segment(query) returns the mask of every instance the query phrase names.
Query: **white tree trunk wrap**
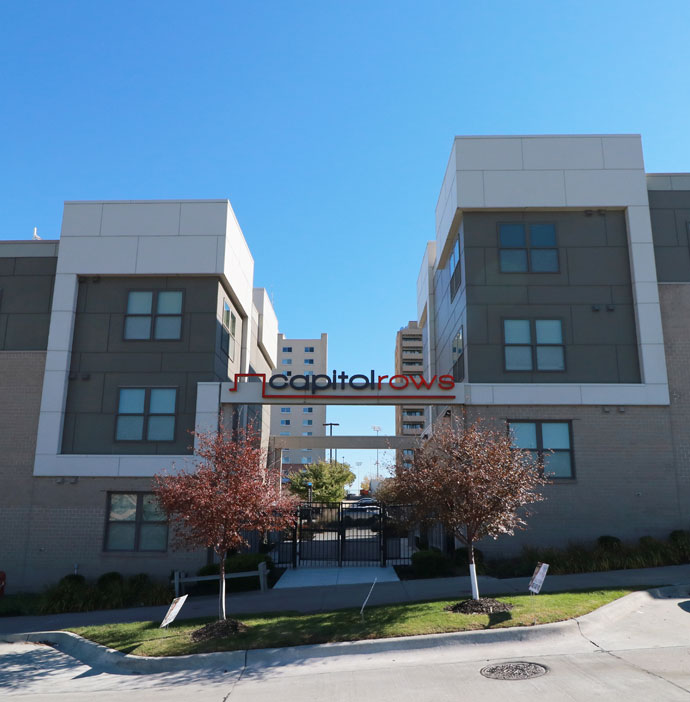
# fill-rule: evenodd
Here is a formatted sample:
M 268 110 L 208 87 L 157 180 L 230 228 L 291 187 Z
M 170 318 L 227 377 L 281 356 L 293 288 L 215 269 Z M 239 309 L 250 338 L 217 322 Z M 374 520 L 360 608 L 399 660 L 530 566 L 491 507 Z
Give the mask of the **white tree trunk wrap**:
M 471 584 L 472 596 L 473 599 L 479 599 L 479 595 L 475 563 L 470 563 L 469 566 Z

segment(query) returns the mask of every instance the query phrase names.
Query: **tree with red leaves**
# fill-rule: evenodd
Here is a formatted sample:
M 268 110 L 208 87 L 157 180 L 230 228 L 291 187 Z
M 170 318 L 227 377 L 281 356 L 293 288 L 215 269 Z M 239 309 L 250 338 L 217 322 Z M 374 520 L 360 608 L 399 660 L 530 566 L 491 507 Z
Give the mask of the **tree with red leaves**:
M 261 447 L 258 434 L 251 429 L 239 431 L 232 437 L 222 428 L 217 432 L 196 432 L 195 465 L 192 470 L 171 474 L 164 473 L 154 476 L 154 492 L 161 507 L 175 527 L 174 546 L 189 549 L 212 548 L 220 563 L 219 620 L 225 620 L 225 559 L 228 552 L 247 545 L 245 532 L 281 530 L 294 525 L 297 499 L 280 493 L 280 471 L 267 466 L 265 452 Z
M 396 467 L 393 489 L 397 500 L 412 505 L 414 518 L 423 523 L 436 521 L 467 546 L 473 600 L 479 598 L 474 555 L 474 543 L 487 536 L 512 535 L 516 529 L 525 529 L 528 513 L 522 509 L 525 505 L 544 500 L 538 488 L 549 482 L 529 454 L 513 447 L 509 434 L 486 428 L 478 421 L 465 429 L 455 426 L 444 426 L 436 430 L 430 439 L 416 448 L 411 467 Z

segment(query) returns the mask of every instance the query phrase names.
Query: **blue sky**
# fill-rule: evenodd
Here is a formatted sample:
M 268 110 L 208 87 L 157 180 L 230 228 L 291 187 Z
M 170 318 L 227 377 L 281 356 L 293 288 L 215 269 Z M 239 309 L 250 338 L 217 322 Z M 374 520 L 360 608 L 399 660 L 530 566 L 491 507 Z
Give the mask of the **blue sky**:
M 230 198 L 256 261 L 255 284 L 270 289 L 283 333 L 297 338 L 329 333 L 331 367 L 348 371 L 392 369 L 395 331 L 416 315 L 415 282 L 425 241 L 434 237 L 434 207 L 454 134 L 642 133 L 648 172 L 690 171 L 690 41 L 690 3 L 684 0 L 662 2 L 467 1 L 345 1 L 103 2 L 21 1 L 0 6 L 0 172 L 1 188 L 0 239 L 29 239 L 35 226 L 44 238 L 58 237 L 63 199 Z M 333 408 L 328 419 L 341 422 L 342 433 L 369 433 L 372 423 L 394 432 L 391 408 Z M 362 462 L 365 473 L 373 455 L 349 457 Z

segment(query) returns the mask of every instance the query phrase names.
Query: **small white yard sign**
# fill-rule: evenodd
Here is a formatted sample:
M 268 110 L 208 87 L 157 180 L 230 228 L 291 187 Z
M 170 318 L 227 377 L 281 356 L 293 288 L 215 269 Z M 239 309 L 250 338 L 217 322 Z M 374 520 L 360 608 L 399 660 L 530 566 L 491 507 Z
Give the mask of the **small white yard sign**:
M 183 596 L 175 598 L 169 608 L 159 628 L 163 628 L 169 625 L 175 619 L 182 607 L 186 600 L 188 596 L 187 594 L 183 595 Z
M 542 563 L 538 563 L 529 584 L 528 589 L 532 594 L 538 594 L 540 591 L 546 576 L 550 564 Z

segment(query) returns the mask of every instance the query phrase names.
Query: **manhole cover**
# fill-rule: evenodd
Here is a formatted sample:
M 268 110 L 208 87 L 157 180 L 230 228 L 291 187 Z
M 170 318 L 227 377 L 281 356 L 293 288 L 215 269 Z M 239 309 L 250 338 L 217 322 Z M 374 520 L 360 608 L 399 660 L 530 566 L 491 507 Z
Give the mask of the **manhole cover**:
M 532 678 L 541 676 L 547 673 L 547 668 L 539 664 L 528 662 L 512 662 L 509 663 L 487 666 L 480 671 L 483 676 L 493 679 L 506 680 L 519 680 Z

